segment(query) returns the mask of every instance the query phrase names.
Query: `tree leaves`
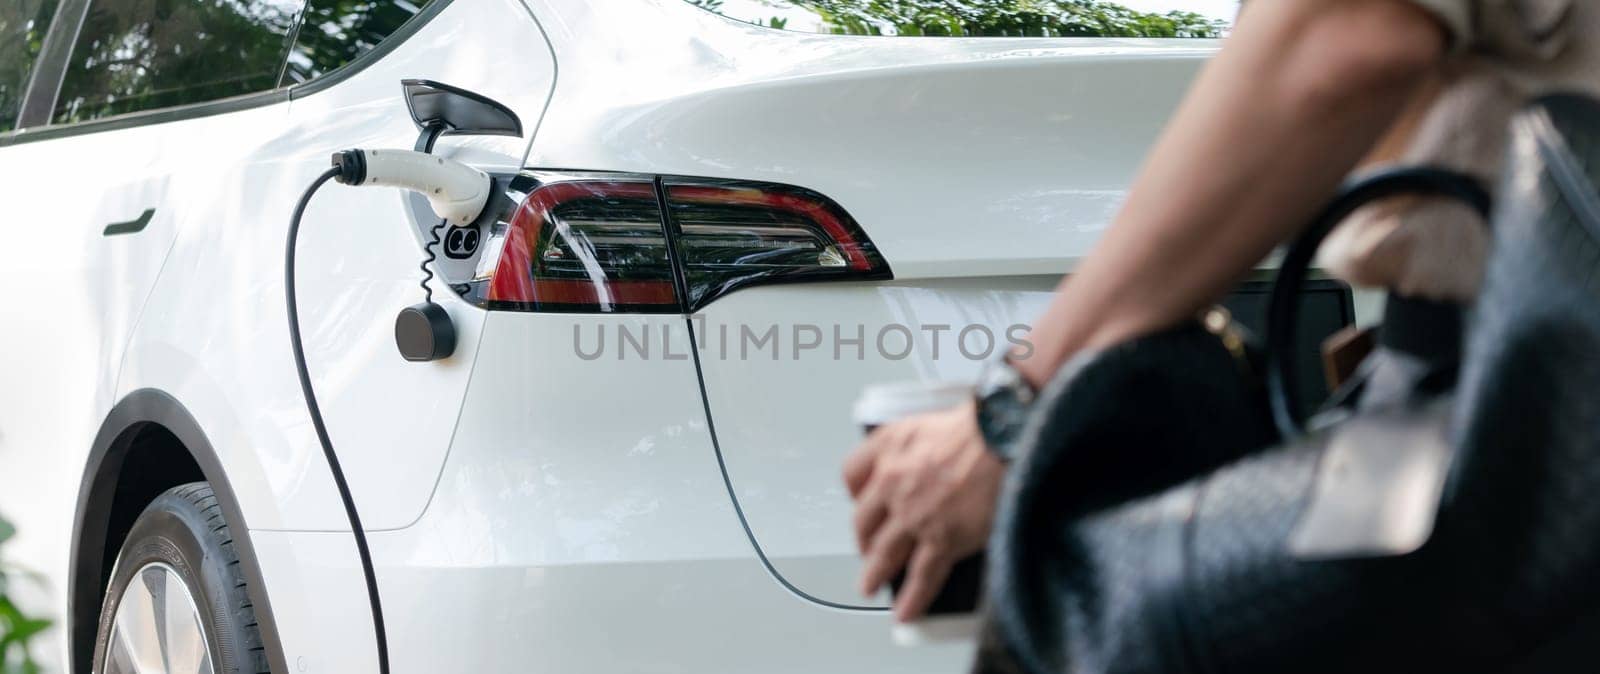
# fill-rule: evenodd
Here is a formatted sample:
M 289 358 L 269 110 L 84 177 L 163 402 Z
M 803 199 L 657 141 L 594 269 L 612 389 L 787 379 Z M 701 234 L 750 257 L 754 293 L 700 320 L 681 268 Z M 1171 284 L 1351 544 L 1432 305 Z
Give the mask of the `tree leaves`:
M 9 0 L 0 3 L 0 45 L 6 45 L 0 52 L 0 132 L 6 132 L 14 127 L 32 64 L 42 49 L 43 38 L 56 8 L 57 0 Z
M 51 626 L 50 621 L 28 617 L 17 607 L 6 593 L 6 576 L 0 572 L 0 674 L 36 674 L 40 671 L 28 648 L 29 640 Z M 14 536 L 16 527 L 0 517 L 0 544 Z
M 1174 11 L 1163 14 L 1140 12 L 1107 0 L 788 0 L 784 3 L 810 11 L 823 21 L 823 31 L 837 34 L 978 37 L 1219 37 L 1227 24 L 1193 12 Z M 687 0 L 692 4 L 720 13 L 723 0 Z

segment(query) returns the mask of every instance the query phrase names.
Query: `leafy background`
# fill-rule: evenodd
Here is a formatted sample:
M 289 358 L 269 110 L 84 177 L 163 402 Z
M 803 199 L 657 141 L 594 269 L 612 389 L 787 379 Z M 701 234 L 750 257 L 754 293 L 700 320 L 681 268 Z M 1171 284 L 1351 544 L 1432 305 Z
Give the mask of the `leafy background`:
M 5 5 L 0 8 L 0 132 L 11 131 L 20 104 L 31 64 L 42 48 L 44 35 L 57 4 L 56 0 L 0 0 Z
M 770 1 L 764 4 L 807 10 L 821 21 L 821 32 L 858 35 L 951 36 L 982 37 L 1220 37 L 1226 29 L 1226 22 L 1194 12 L 1174 11 L 1163 13 L 1140 12 L 1106 0 L 788 0 L 781 2 Z M 788 28 L 789 20 L 781 16 L 761 17 L 734 15 L 738 19 L 774 28 Z M 708 11 L 724 14 L 726 0 L 686 0 Z
M 29 646 L 31 639 L 50 626 L 49 621 L 29 617 L 16 606 L 8 593 L 8 586 L 24 576 L 18 570 L 5 565 L 3 555 L 0 555 L 0 674 L 37 674 L 39 668 L 32 658 Z M 0 517 L 0 552 L 3 552 L 3 544 L 15 534 L 15 528 L 7 521 Z

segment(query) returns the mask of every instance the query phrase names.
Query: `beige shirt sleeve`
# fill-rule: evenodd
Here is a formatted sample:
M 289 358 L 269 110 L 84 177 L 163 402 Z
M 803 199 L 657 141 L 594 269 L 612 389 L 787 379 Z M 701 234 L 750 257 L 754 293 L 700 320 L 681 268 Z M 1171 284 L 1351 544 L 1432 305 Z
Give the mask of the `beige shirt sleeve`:
M 1472 5 L 1478 0 L 1409 0 L 1414 4 L 1431 13 L 1443 24 L 1450 36 L 1452 46 L 1460 51 L 1473 42 L 1474 28 Z
M 1567 31 L 1561 30 L 1576 0 L 1408 0 L 1431 13 L 1445 26 L 1455 52 L 1476 52 L 1514 60 L 1531 58 L 1537 60 L 1547 59 L 1560 49 L 1567 37 Z
M 1475 174 L 1494 185 L 1510 118 L 1532 96 L 1562 82 L 1595 80 L 1597 57 L 1582 40 L 1583 28 L 1599 25 L 1597 7 L 1586 4 L 1600 0 L 1406 0 L 1432 13 L 1450 34 L 1454 62 L 1443 72 L 1441 90 L 1420 122 L 1412 131 L 1400 164 L 1441 166 Z M 1319 252 L 1319 264 L 1352 284 L 1389 288 L 1403 295 L 1450 301 L 1469 301 L 1475 296 L 1489 242 L 1483 222 L 1469 210 L 1448 200 L 1413 200 L 1389 201 L 1360 210 L 1332 233 Z

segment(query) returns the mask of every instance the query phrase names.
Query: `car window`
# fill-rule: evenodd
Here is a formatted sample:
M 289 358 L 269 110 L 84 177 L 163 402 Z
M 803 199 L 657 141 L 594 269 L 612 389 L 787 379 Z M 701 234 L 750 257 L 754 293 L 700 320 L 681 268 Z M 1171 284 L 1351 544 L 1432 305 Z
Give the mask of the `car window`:
M 299 0 L 92 0 L 67 66 L 52 119 L 55 124 L 82 121 L 106 116 L 212 100 L 271 89 L 277 85 L 288 46 L 289 36 L 300 5 Z
M 7 0 L 0 3 L 0 132 L 10 131 L 15 127 L 23 96 L 28 85 L 30 70 L 42 47 L 43 39 L 57 6 L 57 0 Z
M 691 4 L 736 20 L 766 27 L 805 32 L 866 35 L 988 37 L 1218 37 L 1225 33 L 1239 7 L 1239 0 L 715 0 L 685 0 Z
M 388 37 L 429 4 L 430 0 L 308 0 L 303 21 L 285 69 L 282 84 L 295 84 L 308 81 L 343 66 L 369 50 Z

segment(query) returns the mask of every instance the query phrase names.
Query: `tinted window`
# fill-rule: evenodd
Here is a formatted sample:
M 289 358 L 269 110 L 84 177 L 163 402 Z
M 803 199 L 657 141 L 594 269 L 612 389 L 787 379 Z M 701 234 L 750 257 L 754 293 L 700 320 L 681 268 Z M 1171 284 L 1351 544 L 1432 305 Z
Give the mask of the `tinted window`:
M 288 44 L 288 37 L 300 5 L 299 0 L 92 0 L 72 53 L 53 115 L 53 123 L 82 121 L 105 116 L 206 101 L 271 89 L 277 85 Z
M 12 130 L 15 126 L 22 98 L 28 85 L 30 68 L 40 52 L 44 36 L 57 5 L 57 0 L 0 0 L 0 132 Z
M 363 54 L 388 37 L 428 4 L 430 0 L 309 0 L 303 22 L 284 73 L 284 85 L 304 82 L 336 69 Z
M 1239 0 L 733 0 L 686 0 L 692 4 L 734 19 L 766 27 L 808 32 L 863 35 L 1001 37 L 1220 37 L 1236 13 Z

